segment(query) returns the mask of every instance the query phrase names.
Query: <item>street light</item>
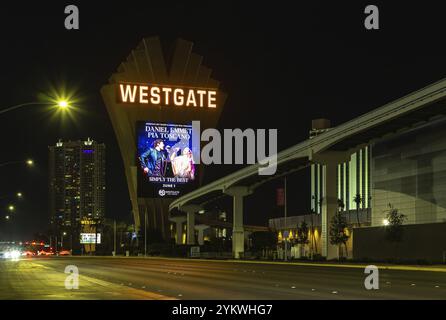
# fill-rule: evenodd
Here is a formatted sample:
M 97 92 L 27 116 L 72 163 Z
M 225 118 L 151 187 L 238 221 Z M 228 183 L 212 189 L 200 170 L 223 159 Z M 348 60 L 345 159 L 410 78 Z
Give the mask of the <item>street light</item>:
M 0 197 L 0 200 L 11 198 L 15 197 L 14 196 L 15 195 L 8 195 L 6 196 L 4 196 Z M 15 196 L 19 199 L 22 199 L 23 198 L 23 194 L 20 192 L 18 192 Z
M 13 205 L 9 205 L 8 208 L 8 210 L 12 212 L 13 210 L 14 212 L 15 208 Z
M 69 107 L 69 103 L 65 100 L 60 100 L 59 102 L 58 100 L 57 106 L 60 108 L 67 108 Z
M 67 109 L 70 107 L 70 103 L 65 99 L 59 99 L 55 101 L 45 102 L 34 102 L 24 103 L 13 106 L 0 110 L 0 114 L 3 114 L 23 107 L 35 105 L 51 105 L 55 106 L 60 109 Z
M 20 164 L 25 163 L 27 166 L 32 167 L 34 165 L 34 161 L 32 159 L 28 159 L 26 160 L 10 161 L 2 163 L 0 163 L 0 167 L 2 167 L 15 164 Z
M 6 215 L 5 218 L 8 222 L 10 218 L 10 216 L 8 215 Z

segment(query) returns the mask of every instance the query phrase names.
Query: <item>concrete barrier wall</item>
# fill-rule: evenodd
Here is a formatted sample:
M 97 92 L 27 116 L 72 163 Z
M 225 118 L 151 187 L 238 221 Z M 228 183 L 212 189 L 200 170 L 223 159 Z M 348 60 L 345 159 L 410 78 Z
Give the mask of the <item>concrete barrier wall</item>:
M 407 225 L 403 226 L 402 242 L 392 243 L 386 239 L 386 227 L 367 227 L 354 229 L 353 244 L 353 258 L 356 260 L 364 260 L 366 259 L 380 261 L 389 260 L 412 261 L 425 261 L 433 263 L 443 263 L 446 252 L 446 223 L 434 223 L 428 224 Z

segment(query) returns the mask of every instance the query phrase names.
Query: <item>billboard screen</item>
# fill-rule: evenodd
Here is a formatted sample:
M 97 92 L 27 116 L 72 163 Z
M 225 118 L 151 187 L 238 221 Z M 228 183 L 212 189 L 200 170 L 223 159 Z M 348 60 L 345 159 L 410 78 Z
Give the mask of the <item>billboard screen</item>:
M 80 243 L 83 244 L 101 244 L 101 234 L 99 233 L 97 233 L 97 240 L 95 234 L 96 233 L 81 233 L 80 236 Z
M 178 197 L 196 188 L 197 184 L 197 175 L 196 166 L 193 160 L 192 151 L 192 126 L 188 125 L 144 122 L 137 122 L 136 126 L 138 179 L 138 197 L 158 198 L 162 197 L 169 198 L 173 198 Z

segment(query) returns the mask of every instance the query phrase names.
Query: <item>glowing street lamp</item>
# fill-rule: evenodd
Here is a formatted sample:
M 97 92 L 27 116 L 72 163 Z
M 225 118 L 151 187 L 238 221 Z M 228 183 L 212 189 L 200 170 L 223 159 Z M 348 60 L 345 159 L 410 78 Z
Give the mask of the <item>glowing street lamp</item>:
M 7 214 L 5 217 L 6 220 L 9 220 L 10 218 L 9 214 L 8 216 Z
M 13 205 L 9 205 L 8 208 L 8 210 L 12 212 L 13 210 L 14 212 L 15 208 Z
M 0 200 L 11 198 L 15 197 L 14 196 L 13 194 L 9 195 L 0 197 Z M 22 199 L 23 198 L 23 194 L 21 192 L 17 192 L 15 195 L 18 199 Z
M 61 98 L 63 99 L 57 98 L 59 99 L 48 99 L 48 101 L 38 102 L 32 102 L 24 103 L 9 107 L 4 109 L 0 109 L 0 115 L 23 107 L 35 105 L 48 105 L 57 107 L 59 109 L 69 109 L 70 105 L 70 101 L 67 99 Z
M 69 103 L 65 100 L 60 100 L 59 102 L 58 100 L 57 106 L 60 108 L 65 109 L 63 108 L 67 108 L 69 107 Z
M 25 163 L 28 166 L 33 166 L 34 162 L 32 159 L 26 159 L 28 160 L 11 161 L 6 162 L 2 163 L 0 163 L 0 167 L 2 167 L 15 164 L 21 164 Z
M 388 226 L 390 224 L 388 219 L 383 219 L 383 224 L 384 226 Z

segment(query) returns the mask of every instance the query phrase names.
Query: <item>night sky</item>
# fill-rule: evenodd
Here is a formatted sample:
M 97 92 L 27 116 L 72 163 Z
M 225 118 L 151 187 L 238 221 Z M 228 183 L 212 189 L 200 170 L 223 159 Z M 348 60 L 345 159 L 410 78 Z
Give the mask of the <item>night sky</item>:
M 0 116 L 0 163 L 32 157 L 37 163 L 31 171 L 22 164 L 0 168 L 0 198 L 19 191 L 26 196 L 18 203 L 13 223 L 6 225 L 3 216 L 10 199 L 0 200 L 0 232 L 14 230 L 17 237 L 31 237 L 35 231 L 45 231 L 49 219 L 48 206 L 48 146 L 56 143 L 58 139 L 73 140 L 91 138 L 107 145 L 107 217 L 129 219 L 131 208 L 119 149 L 99 91 L 117 67 L 145 36 L 159 36 L 167 52 L 175 39 L 180 38 L 194 42 L 194 52 L 204 56 L 204 64 L 213 69 L 212 77 L 221 81 L 222 89 L 229 94 L 218 128 L 277 128 L 279 132 L 279 151 L 307 138 L 312 118 L 326 117 L 337 125 L 440 79 L 446 75 L 444 9 L 423 1 L 423 7 L 414 4 L 380 5 L 380 31 L 366 31 L 363 25 L 365 3 L 327 4 L 311 1 L 311 5 L 288 6 L 287 2 L 246 3 L 242 8 L 237 2 L 221 1 L 210 5 L 200 1 L 181 4 L 156 1 L 125 1 L 118 4 L 110 1 L 53 1 L 25 2 L 15 1 L 13 5 L 0 4 L 1 62 L 0 76 L 2 97 L 0 109 L 21 103 L 35 101 L 54 87 L 77 91 L 79 110 L 73 119 L 56 117 L 43 106 L 26 107 Z M 251 214 L 248 223 L 266 225 L 267 217 L 279 214 L 274 205 L 275 194 L 272 185 L 263 188 L 248 200 L 247 209 Z M 307 213 L 309 209 L 309 190 L 308 176 L 301 172 L 290 180 L 290 191 L 296 201 L 290 202 L 289 214 Z M 66 30 L 64 9 L 67 4 L 78 5 L 80 12 L 80 30 Z M 230 166 L 209 167 L 206 179 L 210 180 L 233 170 Z

